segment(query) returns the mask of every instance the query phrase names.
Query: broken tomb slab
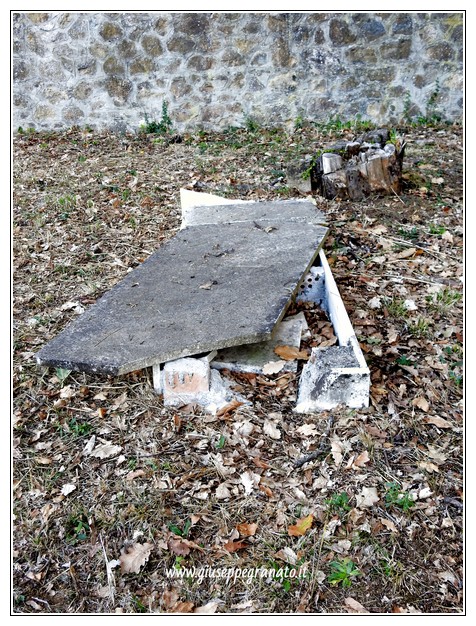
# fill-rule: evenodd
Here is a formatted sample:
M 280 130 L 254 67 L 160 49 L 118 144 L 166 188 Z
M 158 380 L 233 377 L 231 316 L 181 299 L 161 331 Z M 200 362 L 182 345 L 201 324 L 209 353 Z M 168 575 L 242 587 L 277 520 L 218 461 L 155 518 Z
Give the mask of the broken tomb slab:
M 312 202 L 305 200 L 295 200 L 255 202 L 251 203 L 243 202 L 236 204 L 223 203 L 222 205 L 200 205 L 182 208 L 183 226 L 248 222 L 256 221 L 265 228 L 272 226 L 276 223 L 291 222 L 296 222 L 320 225 L 325 224 L 326 220 L 325 216 Z
M 272 224 L 256 222 L 194 226 L 183 229 L 89 308 L 36 355 L 38 364 L 59 367 L 75 371 L 100 372 L 116 375 L 184 357 L 209 352 L 215 349 L 263 341 L 271 338 L 273 330 L 281 320 L 304 275 L 312 265 L 323 243 L 328 228 L 305 222 L 276 221 Z

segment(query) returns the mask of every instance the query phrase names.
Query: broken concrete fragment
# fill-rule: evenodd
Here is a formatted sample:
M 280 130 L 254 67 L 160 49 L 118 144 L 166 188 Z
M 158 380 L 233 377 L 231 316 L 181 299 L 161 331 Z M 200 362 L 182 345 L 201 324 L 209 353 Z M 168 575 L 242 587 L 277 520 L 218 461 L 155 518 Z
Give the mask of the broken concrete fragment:
M 287 346 L 300 347 L 303 328 L 303 319 L 294 317 L 298 319 L 284 319 L 277 327 L 271 339 L 264 342 L 220 350 L 211 364 L 212 368 L 220 369 L 227 369 L 231 371 L 262 374 L 264 367 L 268 364 L 282 360 L 274 351 L 277 346 L 283 345 Z M 281 370 L 297 372 L 297 361 L 286 361 Z
M 323 250 L 319 256 L 321 266 L 313 267 L 305 278 L 298 298 L 315 302 L 326 312 L 332 323 L 339 345 L 326 348 L 313 348 L 309 361 L 304 365 L 301 375 L 297 403 L 295 411 L 299 413 L 327 410 L 341 404 L 354 408 L 368 407 L 370 384 L 370 374 L 328 263 Z
M 257 228 L 272 228 L 281 223 L 294 222 L 313 224 L 325 224 L 325 216 L 313 203 L 305 199 L 292 200 L 232 204 L 197 206 L 187 208 L 183 213 L 183 221 L 182 226 L 229 224 L 235 224 L 243 222 L 254 222 Z
M 362 408 L 368 406 L 370 377 L 368 370 L 363 372 L 356 358 L 352 346 L 334 346 L 322 349 L 313 348 L 309 361 L 304 365 L 300 380 L 298 398 L 295 411 L 299 413 L 308 413 L 320 410 L 329 410 L 339 405 L 343 405 L 352 408 Z
M 196 404 L 203 407 L 207 411 L 214 414 L 221 408 L 236 398 L 229 386 L 221 377 L 219 373 L 210 369 L 209 357 L 199 358 L 185 358 L 166 363 L 161 372 L 158 366 L 154 367 L 154 372 L 158 379 L 154 378 L 154 388 L 163 394 L 164 406 L 182 406 L 188 404 Z M 240 401 L 245 400 L 240 397 Z

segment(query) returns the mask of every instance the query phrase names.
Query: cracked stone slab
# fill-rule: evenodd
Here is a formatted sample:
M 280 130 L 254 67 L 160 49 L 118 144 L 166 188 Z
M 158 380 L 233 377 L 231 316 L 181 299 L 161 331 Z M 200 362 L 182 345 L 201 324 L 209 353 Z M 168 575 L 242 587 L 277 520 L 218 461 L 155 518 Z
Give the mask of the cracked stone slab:
M 294 222 L 318 224 L 324 225 L 326 221 L 325 216 L 310 200 L 291 200 L 260 202 L 250 202 L 226 203 L 210 205 L 186 206 L 182 208 L 183 226 L 225 223 L 235 223 L 251 221 L 255 221 L 261 224 L 266 228 L 282 222 Z
M 54 366 L 77 371 L 102 372 L 117 375 L 183 357 L 198 355 L 216 349 L 268 340 L 283 316 L 303 277 L 315 260 L 327 233 L 326 227 L 304 221 L 264 220 L 260 217 L 252 222 L 195 226 L 183 229 L 82 314 L 36 355 L 38 364 Z

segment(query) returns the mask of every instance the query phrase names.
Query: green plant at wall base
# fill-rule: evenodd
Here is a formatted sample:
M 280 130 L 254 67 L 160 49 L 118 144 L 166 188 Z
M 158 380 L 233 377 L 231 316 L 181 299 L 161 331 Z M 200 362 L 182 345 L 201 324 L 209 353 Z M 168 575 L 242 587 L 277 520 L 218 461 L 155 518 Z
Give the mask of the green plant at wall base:
M 245 126 L 247 131 L 251 133 L 255 133 L 259 130 L 260 126 L 257 122 L 250 117 L 246 117 L 245 120 Z
M 360 571 L 356 567 L 353 561 L 348 558 L 345 558 L 340 561 L 334 561 L 330 563 L 331 572 L 328 576 L 327 580 L 332 585 L 342 584 L 343 587 L 350 587 L 352 584 L 352 578 L 360 575 Z
M 148 134 L 157 134 L 162 135 L 167 134 L 171 132 L 173 127 L 173 123 L 168 113 L 168 104 L 164 101 L 162 104 L 162 109 L 161 118 L 159 122 L 150 120 L 147 114 L 144 115 L 145 123 L 141 125 L 140 130 Z

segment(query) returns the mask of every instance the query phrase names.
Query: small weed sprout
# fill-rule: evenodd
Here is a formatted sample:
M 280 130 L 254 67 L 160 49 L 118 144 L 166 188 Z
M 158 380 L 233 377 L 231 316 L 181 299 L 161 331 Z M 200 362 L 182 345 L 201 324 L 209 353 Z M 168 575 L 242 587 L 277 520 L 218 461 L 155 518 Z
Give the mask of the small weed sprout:
M 330 563 L 331 572 L 328 576 L 327 580 L 332 585 L 342 584 L 343 587 L 349 587 L 353 584 L 351 579 L 361 574 L 360 573 L 353 561 L 348 558 L 338 561 L 334 561 Z
M 408 512 L 414 505 L 414 500 L 410 493 L 402 492 L 397 482 L 391 482 L 386 484 L 385 503 L 387 507 L 397 507 L 401 509 L 405 512 Z
M 419 338 L 423 338 L 428 336 L 430 332 L 430 322 L 426 319 L 419 317 L 415 322 L 411 322 L 408 326 L 407 329 L 410 335 Z
M 58 379 L 62 388 L 64 385 L 64 383 L 72 371 L 64 368 L 56 368 L 55 371 L 56 376 Z
M 333 495 L 330 499 L 326 500 L 326 504 L 330 513 L 339 515 L 339 517 L 343 517 L 350 509 L 349 502 L 349 495 L 345 492 L 341 492 L 341 493 Z
M 385 305 L 387 309 L 389 315 L 398 319 L 405 319 L 408 314 L 408 310 L 404 303 L 404 300 L 400 299 L 393 298 L 391 299 L 386 299 Z

